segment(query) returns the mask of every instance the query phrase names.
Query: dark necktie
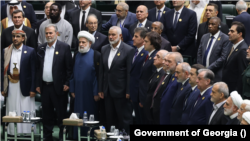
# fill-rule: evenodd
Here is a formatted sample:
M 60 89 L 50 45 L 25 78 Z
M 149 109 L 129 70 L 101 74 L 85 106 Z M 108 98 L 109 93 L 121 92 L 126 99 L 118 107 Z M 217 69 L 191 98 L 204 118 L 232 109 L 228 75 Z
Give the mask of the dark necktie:
M 134 56 L 133 62 L 133 64 L 138 54 L 138 50 L 137 48 Z
M 177 24 L 178 18 L 178 16 L 179 12 L 176 12 L 174 23 L 174 29 L 175 29 Z
M 211 47 L 214 37 L 215 36 L 211 36 L 211 39 L 207 48 L 204 55 L 203 60 L 203 64 L 206 68 L 206 61 L 207 63 L 206 59 L 207 61 L 207 56 Z
M 161 10 L 158 10 L 157 21 L 160 21 L 161 15 L 160 17 Z
M 198 101 L 201 97 L 201 94 L 198 95 L 200 96 L 198 96 L 195 104 L 194 107 L 197 105 Z
M 152 108 L 153 107 L 154 97 L 156 94 L 160 86 L 164 84 L 161 83 L 163 82 L 165 77 L 166 77 L 167 74 L 164 74 L 159 82 L 157 87 L 154 92 L 152 99 L 151 107 L 149 108 Z
M 82 19 L 81 26 L 81 31 L 85 29 L 84 23 L 85 19 L 85 15 L 86 11 L 83 11 Z

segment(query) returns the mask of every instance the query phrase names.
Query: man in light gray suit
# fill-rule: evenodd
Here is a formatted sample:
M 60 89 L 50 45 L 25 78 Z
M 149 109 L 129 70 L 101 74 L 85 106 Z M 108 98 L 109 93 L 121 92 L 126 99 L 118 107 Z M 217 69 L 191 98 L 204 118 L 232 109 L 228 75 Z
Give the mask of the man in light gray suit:
M 220 27 L 221 20 L 217 17 L 213 17 L 209 20 L 208 29 L 209 33 L 203 35 L 198 49 L 197 58 L 197 63 L 204 65 L 207 68 L 213 71 L 215 75 L 215 77 L 214 81 L 216 82 L 221 81 L 222 77 L 222 70 L 223 64 L 226 59 L 228 52 L 229 50 L 230 52 L 231 43 L 230 43 L 228 35 L 225 34 L 220 31 L 221 25 Z

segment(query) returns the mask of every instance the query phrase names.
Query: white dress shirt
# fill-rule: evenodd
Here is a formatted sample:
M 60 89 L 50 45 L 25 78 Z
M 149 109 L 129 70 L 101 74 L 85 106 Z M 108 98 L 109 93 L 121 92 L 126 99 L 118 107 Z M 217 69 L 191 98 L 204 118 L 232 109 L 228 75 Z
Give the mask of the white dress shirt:
M 244 39 L 243 39 L 237 43 L 233 45 L 234 49 L 235 50 L 240 43 L 244 41 Z
M 110 52 L 108 60 L 108 65 L 109 69 L 110 69 L 112 62 L 120 46 L 121 42 L 121 41 L 120 39 L 119 44 L 114 48 L 110 43 L 111 50 L 110 48 Z
M 159 71 L 164 67 L 159 67 L 161 68 L 157 68 L 157 72 L 161 72 Z
M 152 50 L 152 51 L 148 53 L 148 57 L 150 58 L 150 56 L 155 50 L 156 49 Z
M 233 119 L 238 116 L 238 112 L 235 113 L 231 115 L 230 114 L 230 119 Z
M 223 104 L 227 101 L 225 100 L 215 105 L 214 103 L 213 105 L 213 109 L 214 109 L 210 117 L 208 125 L 209 124 L 210 124 L 211 121 L 213 117 L 220 107 L 224 105 Z
M 142 46 L 136 49 L 138 49 L 137 57 L 141 51 L 144 47 L 144 45 Z M 134 57 L 135 57 L 134 55 L 133 59 L 134 61 Z M 132 60 L 132 62 L 133 62 L 133 61 Z
M 211 38 L 211 36 L 215 36 L 214 37 L 214 38 L 209 51 L 206 59 L 206 67 L 209 67 L 210 63 L 209 65 L 209 60 L 212 50 L 214 46 L 214 44 L 218 38 L 218 37 L 220 33 L 220 31 L 219 31 L 214 35 L 212 35 L 210 32 L 210 39 L 208 41 L 206 49 L 208 48 Z
M 140 27 L 145 27 L 145 25 L 147 21 L 147 19 L 146 19 L 142 22 L 142 26 Z M 138 21 L 137 27 L 139 27 L 140 22 Z
M 85 15 L 84 24 L 86 23 L 86 19 L 87 19 L 90 8 L 90 6 L 85 10 L 83 10 L 81 9 L 79 17 L 79 25 L 80 31 L 81 29 L 82 31 L 81 26 L 82 21 L 83 11 L 85 11 Z
M 121 19 L 118 20 L 117 25 L 119 28 L 120 26 L 120 22 L 123 28 L 124 27 L 124 23 L 127 17 L 127 15 L 125 18 Z
M 184 6 L 178 11 L 175 10 L 175 11 L 173 19 L 173 24 L 174 24 L 176 13 L 177 12 L 179 12 L 177 19 L 177 24 L 178 22 L 178 21 Z
M 158 16 L 158 11 L 160 10 L 161 12 L 160 13 L 160 17 L 161 17 L 165 7 L 165 4 L 161 9 L 158 9 L 156 6 L 156 20 Z
M 22 30 L 23 26 L 23 24 L 18 28 L 17 29 L 14 25 L 14 30 L 19 29 L 17 30 Z
M 55 51 L 55 45 L 56 47 L 57 39 L 54 44 L 50 47 L 47 45 L 46 48 L 44 60 L 43 76 L 43 81 L 48 82 L 53 82 L 52 70 L 53 60 L 54 55 Z
M 60 16 L 63 20 L 66 12 L 66 5 L 65 5 L 63 6 L 62 7 L 62 8 Z
M 197 86 L 196 84 L 193 88 L 192 86 L 192 91 L 194 91 Z
M 182 87 L 185 83 L 185 82 L 189 80 L 189 78 L 188 78 L 182 82 Z

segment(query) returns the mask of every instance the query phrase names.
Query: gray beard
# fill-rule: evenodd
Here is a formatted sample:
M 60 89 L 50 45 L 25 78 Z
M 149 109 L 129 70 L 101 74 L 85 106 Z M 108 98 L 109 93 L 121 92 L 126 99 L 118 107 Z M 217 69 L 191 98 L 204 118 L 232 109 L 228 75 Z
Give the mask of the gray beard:
M 81 47 L 78 47 L 78 51 L 81 53 L 87 53 L 90 49 L 89 42 L 88 45 L 82 49 L 79 48 Z

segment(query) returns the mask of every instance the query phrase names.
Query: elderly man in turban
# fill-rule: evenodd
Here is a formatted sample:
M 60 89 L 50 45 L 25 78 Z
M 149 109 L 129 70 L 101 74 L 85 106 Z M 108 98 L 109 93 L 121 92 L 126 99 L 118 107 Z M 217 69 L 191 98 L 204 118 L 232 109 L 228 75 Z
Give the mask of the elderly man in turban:
M 240 125 L 250 125 L 250 112 L 247 112 L 243 113 L 242 117 L 242 121 L 241 121 Z
M 75 103 L 74 104 L 74 112 L 76 113 L 80 113 L 80 117 L 84 116 L 83 115 L 83 112 L 86 111 L 88 115 L 94 114 L 95 120 L 98 120 L 99 117 L 98 112 L 99 112 L 98 105 L 99 98 L 98 93 L 98 80 L 100 53 L 90 48 L 92 44 L 96 43 L 95 42 L 95 39 L 93 35 L 86 31 L 80 31 L 78 34 L 79 45 L 77 54 L 76 52 L 75 54 L 74 61 L 74 65 L 72 78 L 70 81 L 70 90 L 71 94 L 74 99 Z M 82 131 L 82 135 L 86 135 L 87 131 L 87 129 L 83 127 Z M 78 136 L 77 135 L 77 128 L 75 128 L 74 133 L 74 137 Z
M 237 118 L 238 114 L 237 110 L 240 108 L 242 101 L 243 101 L 241 96 L 239 95 L 237 91 L 233 91 L 227 99 L 224 105 L 223 104 L 224 111 L 224 115 L 229 116 L 230 118 L 230 120 L 225 124 L 228 125 L 239 125 L 240 123 L 238 119 Z
M 26 35 L 24 31 L 16 29 L 12 31 L 12 38 L 13 44 L 10 45 L 3 50 L 2 55 L 1 62 L 2 60 L 1 67 L 1 94 L 7 98 L 6 109 L 6 114 L 15 111 L 19 116 L 24 111 L 30 111 L 30 112 L 35 110 L 35 76 L 36 54 L 35 49 L 27 46 L 22 43 L 26 40 Z M 32 124 L 17 124 L 17 133 L 30 133 Z M 8 134 L 14 135 L 14 123 L 8 125 Z
M 248 112 L 246 111 L 250 111 L 250 100 L 246 99 L 244 99 L 241 104 L 240 108 L 238 110 L 238 114 L 237 119 L 241 122 L 242 121 L 242 117 L 243 113 Z

